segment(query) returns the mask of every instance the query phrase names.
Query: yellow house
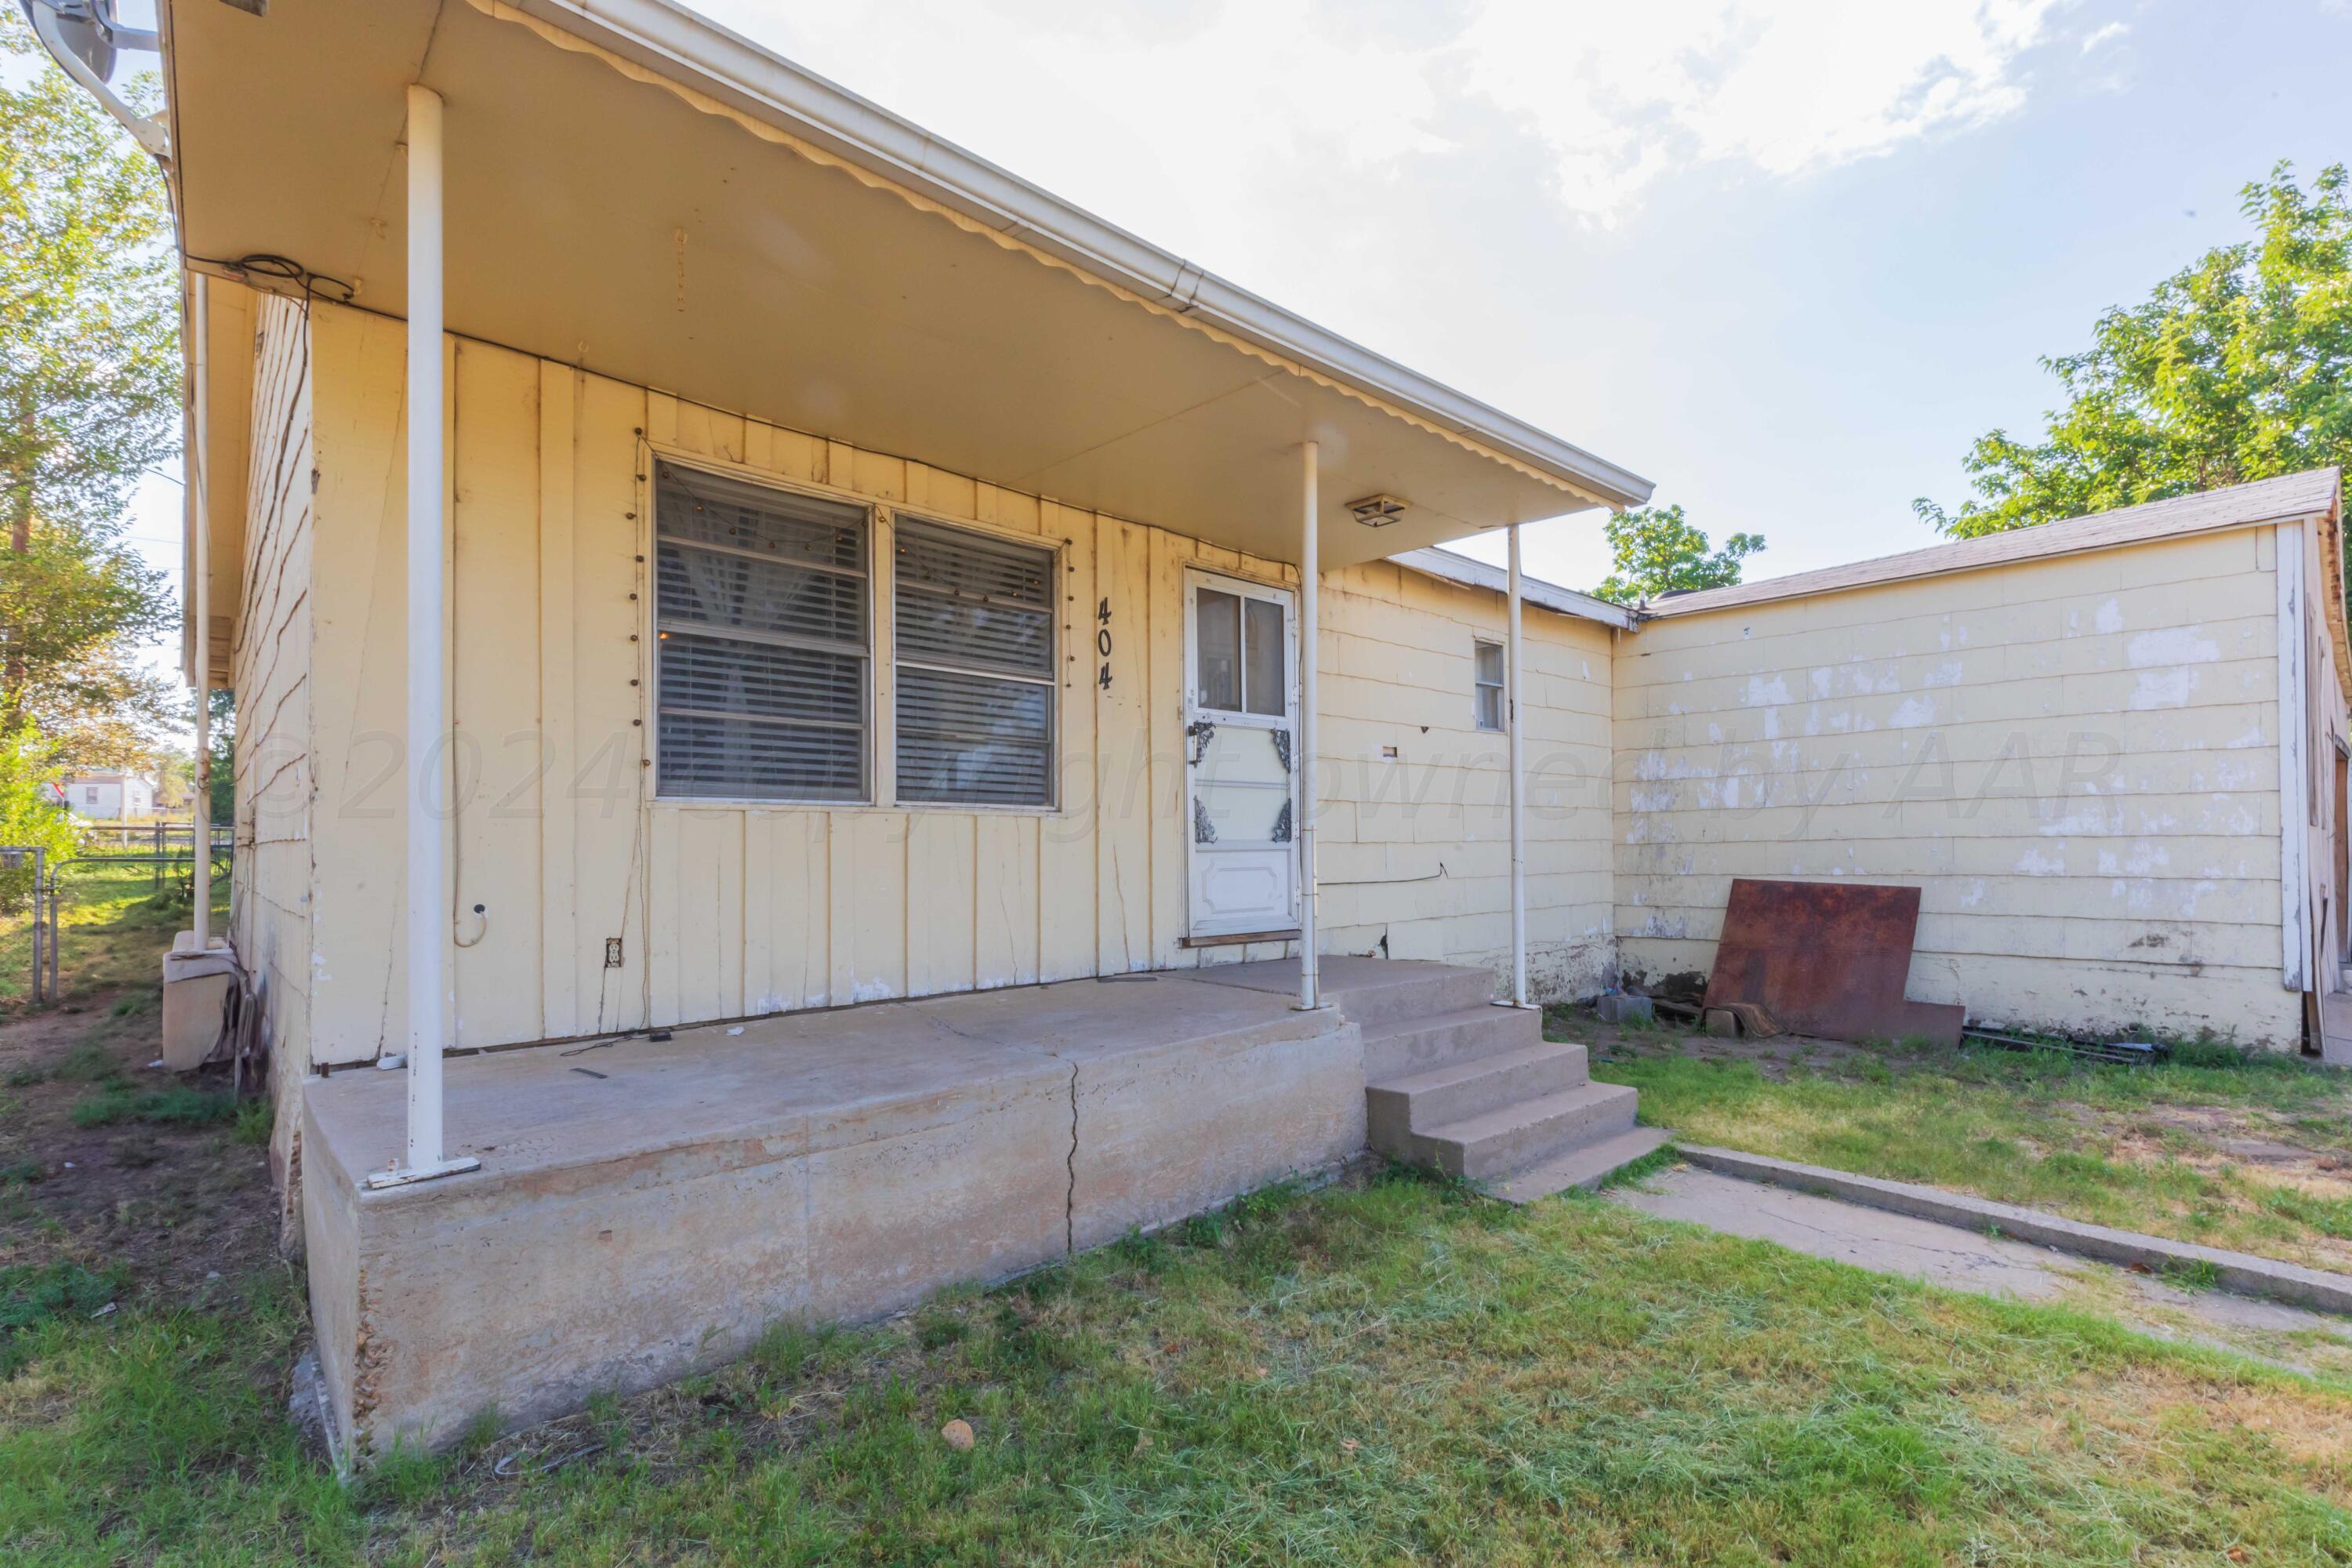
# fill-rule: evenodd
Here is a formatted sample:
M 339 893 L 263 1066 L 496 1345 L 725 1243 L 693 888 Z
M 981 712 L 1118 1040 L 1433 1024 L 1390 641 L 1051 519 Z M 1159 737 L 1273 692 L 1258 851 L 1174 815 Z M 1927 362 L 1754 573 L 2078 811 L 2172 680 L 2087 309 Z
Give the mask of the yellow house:
M 874 1315 L 958 1279 L 1002 1276 L 1378 1150 L 1530 1197 L 1595 1180 L 1656 1145 L 1625 1089 L 1591 1082 L 1582 1047 L 1544 1041 L 1535 1005 L 1706 964 L 1733 876 L 1915 881 L 1927 900 L 1911 993 L 2018 1025 L 2214 1026 L 2268 1046 L 2318 1044 L 2342 976 L 2343 638 L 2337 477 L 2321 474 L 1631 611 L 1444 552 L 1449 542 L 1648 498 L 1649 482 L 1212 277 L 663 0 L 158 1 L 166 109 L 133 128 L 166 162 L 188 277 L 191 680 L 237 696 L 236 876 L 227 942 L 267 1020 L 288 1242 L 306 1254 L 329 1426 L 354 1447 L 453 1438 L 482 1409 L 526 1421 L 730 1355 L 775 1319 Z
M 166 159 L 190 281 L 192 678 L 237 693 L 237 868 L 229 942 L 268 1023 L 289 1237 L 306 1248 L 331 1424 L 353 1443 L 448 1436 L 485 1405 L 520 1420 L 725 1355 L 776 1317 L 871 1315 L 954 1279 L 1004 1274 L 1379 1147 L 1531 1195 L 1600 1176 L 1655 1145 L 1626 1090 L 1589 1081 L 1582 1047 L 1543 1042 L 1534 998 L 1599 990 L 1611 975 L 1610 669 L 1628 611 L 1559 591 L 1496 593 L 1475 562 L 1412 552 L 1495 527 L 1645 500 L 1648 482 L 1214 278 L 667 4 L 404 0 L 362 7 L 172 1 L 159 8 L 168 107 L 148 135 Z

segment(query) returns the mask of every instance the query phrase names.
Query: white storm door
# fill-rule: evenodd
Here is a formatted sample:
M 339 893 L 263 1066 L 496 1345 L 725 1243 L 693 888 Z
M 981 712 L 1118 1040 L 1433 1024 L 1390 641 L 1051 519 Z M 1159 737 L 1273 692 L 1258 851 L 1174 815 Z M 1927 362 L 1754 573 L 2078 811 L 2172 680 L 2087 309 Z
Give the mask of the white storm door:
M 1289 592 L 1214 576 L 1188 574 L 1186 584 L 1185 779 L 1190 935 L 1195 939 L 1297 930 L 1300 914 L 1295 758 L 1297 731 L 1294 599 Z

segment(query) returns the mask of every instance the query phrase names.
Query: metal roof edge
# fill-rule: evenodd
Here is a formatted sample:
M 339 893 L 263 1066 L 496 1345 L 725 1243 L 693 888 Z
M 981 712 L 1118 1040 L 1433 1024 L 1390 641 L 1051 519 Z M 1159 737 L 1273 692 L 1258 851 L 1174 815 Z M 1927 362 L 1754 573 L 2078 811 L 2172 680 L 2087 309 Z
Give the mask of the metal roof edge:
M 1228 332 L 1496 449 L 1618 508 L 1646 503 L 1653 482 L 1370 350 L 1151 245 L 671 0 L 473 0 L 486 11 L 510 10 L 564 28 L 665 75 L 691 79 L 689 85 L 911 187 L 915 191 L 1180 313 L 1201 316 Z
M 1640 613 L 1642 620 L 1676 617 L 2007 565 L 2229 529 L 2301 521 L 2333 514 L 2338 504 L 2340 472 L 2326 468 L 1942 543 L 1876 558 L 1644 603 Z
M 1395 565 L 1464 585 L 1507 593 L 1507 571 L 1437 546 L 1428 546 L 1385 558 Z M 1632 629 L 1638 618 L 1629 607 L 1526 575 L 1522 574 L 1522 601 L 1572 616 L 1592 620 L 1624 629 Z

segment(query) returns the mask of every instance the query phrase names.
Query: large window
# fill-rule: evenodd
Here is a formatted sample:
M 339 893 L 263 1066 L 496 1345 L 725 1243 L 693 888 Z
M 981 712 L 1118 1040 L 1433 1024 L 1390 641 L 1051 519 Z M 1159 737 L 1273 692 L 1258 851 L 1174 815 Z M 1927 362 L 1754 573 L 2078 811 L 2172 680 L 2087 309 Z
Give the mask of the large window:
M 1506 728 L 1504 649 L 1502 645 L 1483 641 L 1474 643 L 1474 715 L 1476 727 L 1480 730 L 1500 731 Z
M 657 785 L 663 797 L 830 801 L 867 799 L 868 514 L 865 508 L 757 485 L 662 460 L 656 484 Z
M 903 518 L 896 527 L 894 619 L 896 649 L 897 794 L 900 802 L 1044 805 L 1052 804 L 1055 664 L 1054 555 L 1050 550 Z

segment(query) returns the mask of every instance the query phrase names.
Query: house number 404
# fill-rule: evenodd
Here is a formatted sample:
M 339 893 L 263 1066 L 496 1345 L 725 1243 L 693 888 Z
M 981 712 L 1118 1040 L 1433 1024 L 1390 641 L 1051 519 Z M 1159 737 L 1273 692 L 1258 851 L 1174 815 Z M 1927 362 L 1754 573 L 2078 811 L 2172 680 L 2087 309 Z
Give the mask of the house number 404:
M 1097 616 L 1097 633 L 1096 642 L 1099 661 L 1097 679 L 1098 689 L 1108 689 L 1112 680 L 1110 659 L 1113 645 L 1112 634 L 1110 629 L 1111 611 L 1108 598 L 1104 597 L 1098 602 Z

